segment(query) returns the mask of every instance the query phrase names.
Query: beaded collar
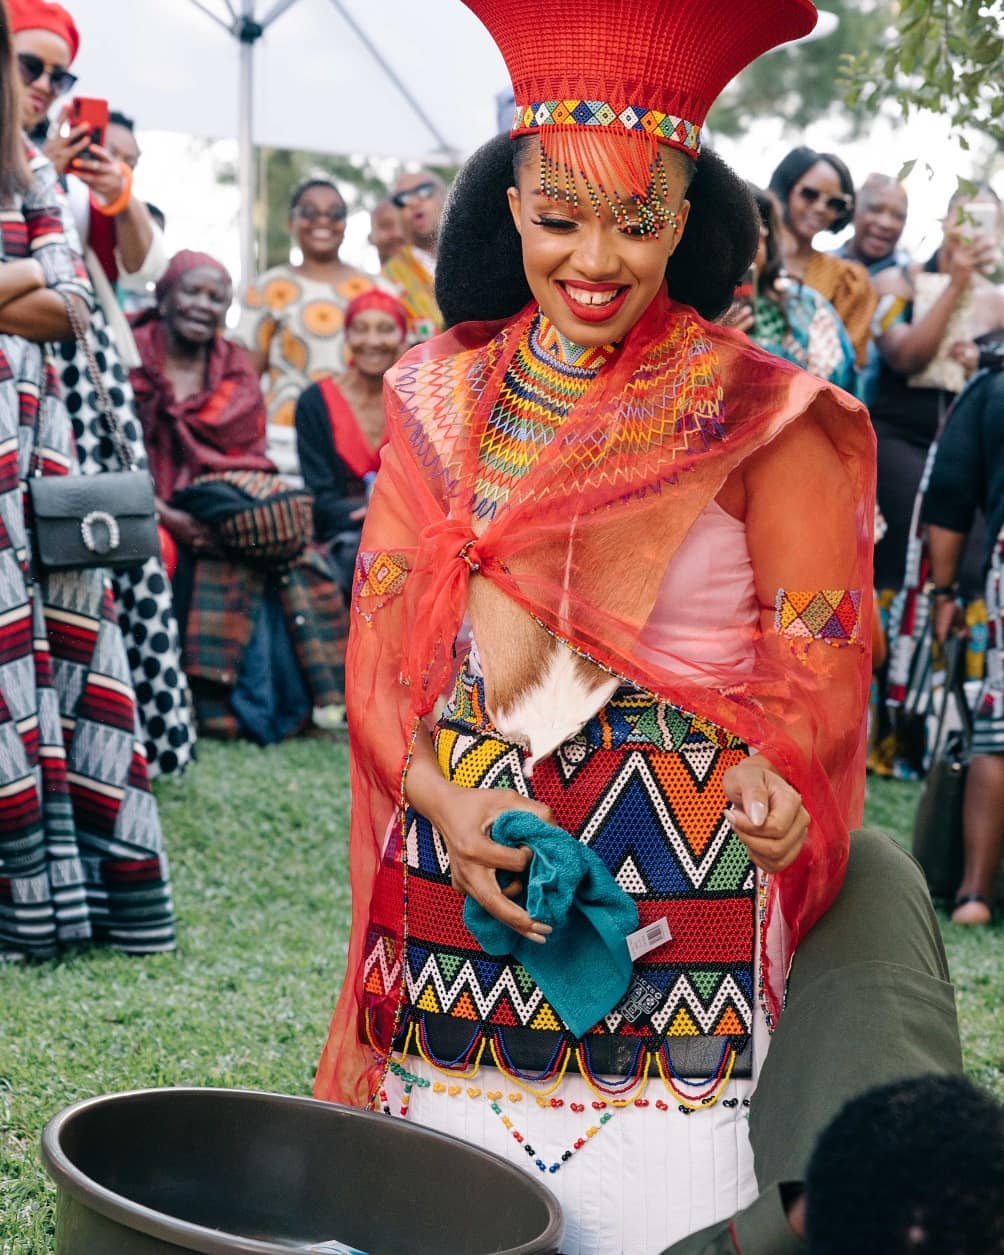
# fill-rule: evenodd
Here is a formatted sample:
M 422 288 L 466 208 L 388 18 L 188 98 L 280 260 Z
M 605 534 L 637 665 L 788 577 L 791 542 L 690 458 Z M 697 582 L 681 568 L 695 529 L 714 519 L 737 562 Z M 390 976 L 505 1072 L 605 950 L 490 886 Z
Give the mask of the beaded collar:
M 479 519 L 491 520 L 504 508 L 515 485 L 533 467 L 562 423 L 616 349 L 612 346 L 578 346 L 569 340 L 539 311 L 528 327 L 512 359 L 481 440 L 479 473 L 471 511 Z

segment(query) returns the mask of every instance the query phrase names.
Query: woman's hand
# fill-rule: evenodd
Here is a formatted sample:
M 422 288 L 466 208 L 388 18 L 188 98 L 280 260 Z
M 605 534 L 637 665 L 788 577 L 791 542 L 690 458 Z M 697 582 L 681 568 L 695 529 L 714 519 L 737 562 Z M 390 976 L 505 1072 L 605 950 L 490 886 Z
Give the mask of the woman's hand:
M 157 518 L 178 544 L 191 550 L 196 553 L 208 553 L 215 547 L 211 530 L 188 513 L 168 506 L 159 506 Z
M 67 104 L 59 111 L 55 132 L 48 138 L 43 146 L 43 151 L 52 163 L 59 175 L 63 175 L 74 161 L 90 143 L 90 128 L 86 126 L 79 126 L 70 130 L 66 135 L 62 134 L 62 129 L 69 119 L 71 105 Z
M 751 333 L 755 325 L 755 315 L 754 310 L 748 301 L 735 301 L 719 320 L 721 325 L 732 328 L 747 334 Z
M 955 597 L 948 594 L 938 594 L 934 599 L 932 608 L 934 637 L 941 643 L 946 642 L 951 635 L 965 635 L 966 623 L 964 610 Z
M 88 152 L 77 157 L 72 165 L 72 172 L 85 183 L 104 205 L 110 205 L 119 200 L 125 190 L 127 181 L 123 169 L 105 148 L 92 144 Z
M 739 838 L 746 846 L 753 862 L 765 872 L 774 873 L 782 870 L 792 863 L 800 852 L 808 830 L 809 818 L 799 793 L 788 784 L 761 755 L 753 755 L 725 771 L 723 779 L 723 788 L 731 804 L 725 815 Z
M 550 809 L 510 789 L 479 789 L 460 786 L 446 780 L 441 772 L 428 730 L 423 726 L 417 732 L 406 782 L 407 801 L 439 831 L 449 853 L 453 889 L 474 898 L 490 914 L 526 938 L 542 944 L 551 928 L 532 920 L 528 913 L 509 899 L 519 894 L 524 886 L 521 878 L 533 856 L 528 848 L 513 849 L 491 840 L 491 829 L 495 820 L 506 810 L 525 810 L 551 823 Z M 495 875 L 501 869 L 512 873 L 518 878 L 503 892 Z
M 445 782 L 437 817 L 427 816 L 442 836 L 450 857 L 452 885 L 456 891 L 474 898 L 487 912 L 529 940 L 543 944 L 551 927 L 533 920 L 525 910 L 512 901 L 524 888 L 523 876 L 532 858 L 531 849 L 524 847 L 514 849 L 494 841 L 490 834 L 494 821 L 506 810 L 526 810 L 546 822 L 552 822 L 550 809 L 510 789 L 483 789 L 462 787 Z M 498 886 L 497 871 L 511 872 L 517 877 L 504 891 Z
M 996 247 L 994 243 L 980 236 L 973 237 L 962 227 L 957 226 L 948 233 L 952 244 L 947 268 L 951 283 L 959 290 L 965 288 L 969 283 L 974 272 L 980 272 L 986 269 L 992 270 L 996 262 Z

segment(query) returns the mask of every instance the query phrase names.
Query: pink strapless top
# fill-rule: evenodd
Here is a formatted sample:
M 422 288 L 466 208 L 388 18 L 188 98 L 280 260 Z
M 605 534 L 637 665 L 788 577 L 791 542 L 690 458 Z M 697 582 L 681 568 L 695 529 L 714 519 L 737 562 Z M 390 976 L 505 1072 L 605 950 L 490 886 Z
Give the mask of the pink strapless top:
M 639 652 L 685 678 L 712 683 L 718 667 L 741 668 L 752 661 L 752 637 L 759 624 L 759 608 L 744 524 L 712 501 L 693 524 L 667 569 L 654 608 L 639 641 Z

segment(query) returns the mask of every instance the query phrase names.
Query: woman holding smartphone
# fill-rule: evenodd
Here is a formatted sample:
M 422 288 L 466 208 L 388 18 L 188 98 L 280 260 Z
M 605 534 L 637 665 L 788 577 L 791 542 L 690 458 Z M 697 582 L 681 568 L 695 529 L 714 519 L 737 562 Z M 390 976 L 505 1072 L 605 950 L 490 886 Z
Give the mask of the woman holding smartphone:
M 162 235 L 140 198 L 132 194 L 132 171 L 127 163 L 114 161 L 105 148 L 91 143 L 90 126 L 85 123 L 62 135 L 62 123 L 70 117 L 72 104 L 62 107 L 55 126 L 50 124 L 49 110 L 72 90 L 75 80 L 71 67 L 79 48 L 79 35 L 71 14 L 60 5 L 36 0 L 11 0 L 11 22 L 21 82 L 21 123 L 42 144 L 66 190 L 56 188 L 65 222 L 72 221 L 84 247 L 84 261 L 96 299 L 88 336 L 102 381 L 139 467 L 147 462 L 127 371 L 140 363 L 129 325 L 116 302 L 115 284 L 132 282 L 142 287 L 160 277 L 167 264 Z M 142 697 L 140 715 L 151 775 L 180 773 L 191 759 L 194 735 L 169 582 L 159 556 L 139 567 L 115 572 L 112 580 L 118 617 L 126 633 L 133 684 Z M 120 469 L 97 404 L 87 356 L 75 339 L 60 337 L 55 349 L 65 400 L 72 416 L 80 468 L 85 475 Z
M 48 573 L 37 570 L 25 480 L 30 476 L 68 475 L 77 469 L 76 443 L 47 344 L 71 335 L 67 301 L 86 317 L 93 297 L 82 262 L 63 235 L 54 168 L 44 156 L 22 143 L 19 94 L 6 10 L 0 3 L 0 187 L 5 223 L 0 242 L 0 653 L 0 960 L 48 957 L 73 944 L 96 940 L 137 954 L 174 948 L 174 926 L 167 866 L 155 800 L 150 792 L 126 650 L 103 571 L 96 569 Z

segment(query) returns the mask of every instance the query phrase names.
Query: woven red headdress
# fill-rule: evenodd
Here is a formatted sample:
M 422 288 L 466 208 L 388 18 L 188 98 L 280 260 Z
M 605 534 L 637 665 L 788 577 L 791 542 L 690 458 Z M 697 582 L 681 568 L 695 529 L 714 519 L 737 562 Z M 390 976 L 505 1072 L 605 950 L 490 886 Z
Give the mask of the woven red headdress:
M 639 132 L 696 156 L 700 146 L 700 129 L 714 100 L 735 75 L 766 51 L 811 32 L 818 17 L 811 0 L 546 0 L 463 0 L 487 28 L 504 57 L 512 82 L 517 109 L 511 134 L 540 134 L 567 129 L 614 132 Z

